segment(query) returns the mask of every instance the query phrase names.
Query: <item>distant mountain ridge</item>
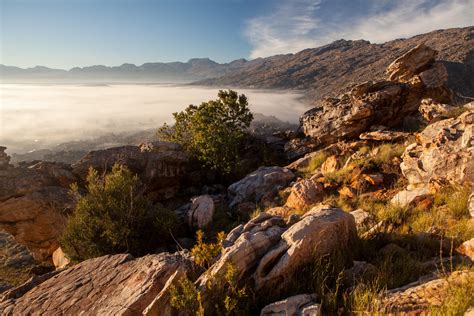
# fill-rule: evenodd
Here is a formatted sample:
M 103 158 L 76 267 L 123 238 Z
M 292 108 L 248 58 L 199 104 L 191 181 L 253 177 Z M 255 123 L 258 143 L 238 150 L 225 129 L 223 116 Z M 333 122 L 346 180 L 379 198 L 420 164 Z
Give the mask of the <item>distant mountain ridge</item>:
M 164 63 L 160 62 L 150 63 L 146 63 L 140 66 L 128 63 L 123 64 L 119 66 L 111 66 L 98 65 L 83 67 L 75 67 L 69 70 L 56 69 L 40 66 L 25 69 L 17 67 L 2 65 L 0 63 L 0 81 L 7 82 L 37 81 L 72 80 L 100 81 L 115 82 L 154 82 L 158 81 L 171 82 L 190 82 L 203 79 L 217 77 L 239 70 L 248 62 L 244 59 L 240 59 L 229 63 L 220 64 L 207 58 L 195 58 L 185 62 L 176 62 Z
M 271 89 L 294 89 L 303 90 L 311 101 L 320 99 L 327 96 L 334 96 L 337 92 L 353 83 L 371 80 L 377 80 L 385 78 L 385 69 L 396 57 L 400 56 L 418 44 L 423 43 L 439 51 L 437 58 L 446 66 L 449 76 L 449 87 L 465 96 L 474 97 L 474 41 L 474 26 L 439 30 L 405 39 L 399 39 L 380 44 L 373 44 L 364 40 L 349 41 L 345 40 L 339 40 L 327 45 L 318 48 L 306 49 L 295 54 L 280 55 L 248 61 L 244 68 L 236 72 L 227 74 L 219 78 L 202 80 L 198 84 L 207 85 L 232 86 Z
M 443 62 L 448 70 L 450 87 L 464 96 L 474 97 L 474 33 L 474 26 L 439 30 L 405 39 L 399 39 L 380 44 L 373 44 L 364 40 L 341 40 L 316 48 L 306 49 L 294 54 L 285 54 L 251 60 L 239 59 L 228 63 L 220 64 L 206 58 L 191 59 L 187 62 L 153 63 L 146 63 L 140 66 L 132 64 L 110 67 L 104 66 L 76 67 L 68 71 L 38 66 L 26 69 L 0 65 L 0 82 L 50 81 L 127 82 L 183 82 L 207 86 L 256 88 L 269 89 L 290 89 L 303 90 L 310 101 L 332 95 L 355 82 L 384 78 L 384 71 L 390 62 L 418 44 L 423 43 L 439 51 L 437 59 Z

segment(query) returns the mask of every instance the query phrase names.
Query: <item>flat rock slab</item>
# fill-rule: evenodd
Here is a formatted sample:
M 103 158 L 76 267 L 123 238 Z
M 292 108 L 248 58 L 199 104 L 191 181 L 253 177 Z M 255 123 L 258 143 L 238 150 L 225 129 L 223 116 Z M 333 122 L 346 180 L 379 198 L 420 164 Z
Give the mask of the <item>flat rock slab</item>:
M 170 276 L 178 269 L 189 262 L 184 256 L 177 254 L 162 253 L 157 255 L 150 255 L 136 259 L 127 254 L 109 255 L 87 260 L 55 275 L 23 294 L 20 290 L 13 289 L 6 292 L 0 299 L 0 309 L 3 315 L 109 315 L 134 315 L 141 314 L 162 290 Z

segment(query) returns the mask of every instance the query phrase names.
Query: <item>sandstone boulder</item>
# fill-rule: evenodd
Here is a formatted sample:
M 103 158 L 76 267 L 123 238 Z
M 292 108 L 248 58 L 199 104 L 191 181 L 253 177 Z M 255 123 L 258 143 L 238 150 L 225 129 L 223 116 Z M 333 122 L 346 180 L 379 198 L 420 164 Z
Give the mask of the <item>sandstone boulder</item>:
M 325 197 L 324 190 L 323 186 L 319 183 L 313 179 L 305 179 L 294 184 L 287 199 L 285 206 L 296 209 L 303 209 L 309 207 L 314 204 L 322 201 Z
M 426 186 L 421 186 L 415 188 L 403 190 L 397 193 L 391 200 L 391 204 L 396 204 L 402 206 L 407 206 L 409 205 L 417 199 L 421 197 L 426 196 L 430 194 L 430 189 Z
M 56 268 L 57 269 L 61 269 L 69 265 L 70 261 L 67 257 L 65 253 L 63 251 L 61 247 L 59 247 L 54 251 L 52 255 L 52 259 L 53 263 Z
M 292 296 L 285 299 L 268 305 L 264 307 L 261 311 L 261 316 L 278 316 L 282 315 L 291 316 L 318 316 L 321 314 L 320 305 L 316 301 L 317 297 L 313 294 L 302 294 L 298 295 Z
M 179 188 L 181 179 L 185 172 L 188 160 L 187 154 L 183 151 L 181 146 L 177 144 L 164 142 L 154 142 L 143 144 L 139 146 L 128 146 L 116 147 L 103 150 L 91 151 L 79 161 L 72 165 L 74 173 L 78 175 L 84 180 L 86 178 L 89 168 L 92 167 L 100 173 L 110 169 L 116 163 L 124 164 L 133 172 L 137 174 L 146 187 L 146 193 L 152 198 L 158 200 L 164 200 L 173 197 L 177 192 Z
M 338 170 L 341 166 L 341 164 L 339 160 L 339 157 L 335 155 L 332 155 L 327 158 L 321 166 L 321 173 L 325 176 Z
M 22 315 L 31 314 L 35 315 L 56 314 L 95 315 L 135 315 L 140 314 L 150 306 L 165 287 L 169 279 L 179 270 L 191 265 L 191 261 L 187 255 L 178 253 L 174 254 L 162 253 L 157 255 L 150 255 L 136 259 L 127 254 L 111 255 L 90 259 L 54 274 L 25 293 L 18 288 L 5 292 L 0 299 L 0 309 L 3 315 Z M 153 310 L 162 310 L 155 302 Z M 162 301 L 161 304 L 170 304 Z M 154 315 L 152 312 L 147 315 Z
M 415 47 L 395 60 L 387 67 L 386 72 L 390 80 L 407 81 L 413 77 L 414 75 L 418 74 L 427 69 L 434 63 L 437 52 L 424 44 L 420 44 Z
M 418 135 L 416 143 L 408 146 L 405 151 L 402 157 L 403 161 L 400 165 L 403 174 L 408 180 L 409 184 L 417 185 L 422 184 L 427 184 L 431 182 L 436 182 L 456 184 L 470 184 L 474 183 L 474 111 L 470 110 L 462 114 L 458 117 L 439 121 L 428 126 Z
M 213 198 L 209 195 L 202 195 L 197 197 L 196 197 L 191 200 L 191 204 L 187 215 L 189 227 L 202 228 L 211 222 L 213 218 L 215 210 L 215 206 Z
M 284 188 L 288 183 L 294 179 L 294 174 L 288 169 L 280 167 L 261 167 L 239 181 L 234 183 L 228 187 L 228 192 L 231 198 L 230 207 L 232 208 L 243 202 L 252 202 L 258 204 L 265 195 L 270 194 L 276 195 L 280 189 Z

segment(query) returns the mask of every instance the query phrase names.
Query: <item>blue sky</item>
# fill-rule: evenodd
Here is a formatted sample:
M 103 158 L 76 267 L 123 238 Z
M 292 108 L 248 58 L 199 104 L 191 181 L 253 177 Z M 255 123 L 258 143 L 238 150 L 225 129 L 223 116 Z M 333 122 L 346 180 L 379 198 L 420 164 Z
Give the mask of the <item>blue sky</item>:
M 254 58 L 299 51 L 305 48 L 319 46 L 340 38 L 351 39 L 366 39 L 376 43 L 430 31 L 434 29 L 474 25 L 474 0 L 0 0 L 0 63 L 24 67 L 39 65 L 60 68 L 100 64 L 109 65 L 119 65 L 125 62 L 139 64 L 156 61 L 184 61 L 196 57 L 208 57 L 219 62 L 226 62 L 239 58 Z

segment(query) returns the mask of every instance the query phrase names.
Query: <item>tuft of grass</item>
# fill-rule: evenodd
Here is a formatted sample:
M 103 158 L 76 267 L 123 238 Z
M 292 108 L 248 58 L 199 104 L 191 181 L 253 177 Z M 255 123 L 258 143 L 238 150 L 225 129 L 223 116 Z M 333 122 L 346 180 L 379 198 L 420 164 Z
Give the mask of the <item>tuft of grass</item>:
M 443 188 L 435 194 L 434 201 L 435 207 L 443 206 L 444 204 L 447 209 L 447 213 L 453 218 L 460 219 L 470 216 L 468 208 L 468 204 L 469 196 L 471 191 L 467 186 L 463 187 L 459 186 L 449 186 Z
M 391 163 L 394 157 L 401 157 L 404 151 L 406 146 L 403 143 L 391 144 L 386 143 L 388 144 L 382 144 L 382 145 L 378 147 L 378 149 L 377 153 L 373 159 L 376 164 L 379 165 L 386 163 Z
M 304 174 L 308 174 L 312 173 L 324 163 L 328 156 L 324 151 L 320 151 L 316 155 L 312 157 L 308 165 L 308 166 L 298 169 L 298 171 Z

